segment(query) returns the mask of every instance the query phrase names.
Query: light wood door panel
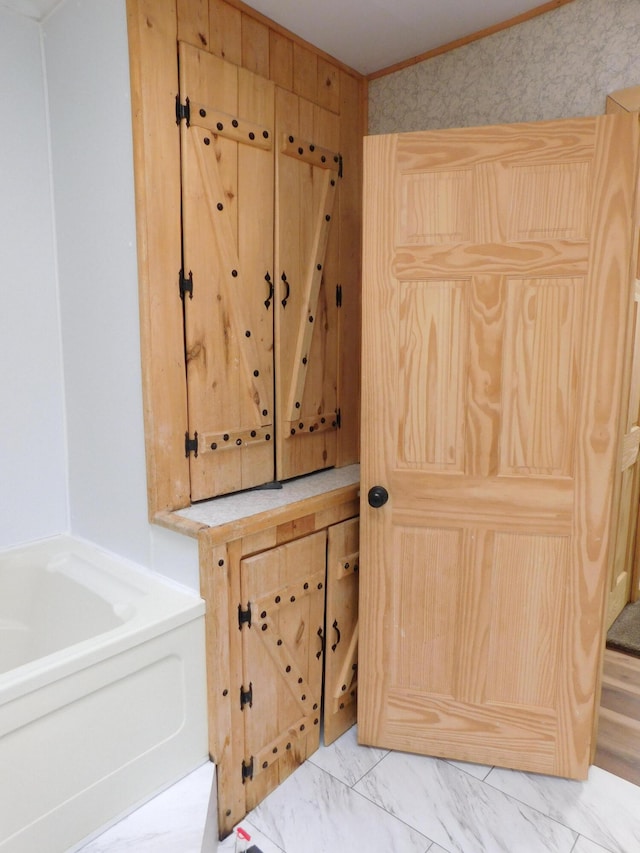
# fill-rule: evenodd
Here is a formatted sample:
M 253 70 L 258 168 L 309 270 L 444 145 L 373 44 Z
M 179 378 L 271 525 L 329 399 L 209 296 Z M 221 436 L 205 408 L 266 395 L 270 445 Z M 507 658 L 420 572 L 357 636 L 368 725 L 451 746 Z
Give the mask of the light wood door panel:
M 181 123 L 184 275 L 193 279 L 193 291 L 184 295 L 189 434 L 197 437 L 197 452 L 190 455 L 191 499 L 197 500 L 249 487 L 274 479 L 273 298 L 270 294 L 273 282 L 274 84 L 190 45 L 180 44 L 180 82 L 182 103 L 189 99 L 191 121 Z
M 620 478 L 618 455 L 624 426 L 622 401 L 626 362 L 627 318 L 631 303 L 630 258 L 638 134 L 637 120 L 614 116 L 594 119 L 371 137 L 365 148 L 364 309 L 359 694 L 359 735 L 362 743 L 583 779 L 590 761 L 603 630 L 607 567 L 614 536 L 610 519 Z M 376 484 L 388 489 L 389 501 L 377 510 L 367 504 L 367 491 Z
M 326 566 L 326 531 L 319 532 L 241 561 L 241 596 L 251 613 L 251 628 L 243 628 L 243 691 L 252 695 L 244 705 L 245 725 L 245 767 L 251 767 L 245 786 L 246 807 L 249 811 L 319 747 L 323 663 L 323 634 Z
M 617 498 L 615 515 L 617 522 L 614 556 L 610 568 L 606 626 L 608 629 L 630 600 L 636 600 L 640 594 L 636 554 L 637 544 L 638 508 L 640 493 L 640 467 L 638 463 L 640 443 L 640 280 L 635 279 L 634 300 L 631 312 L 632 329 L 630 334 L 632 357 L 627 399 L 628 403 L 620 465 L 622 478 Z
M 357 700 L 358 616 L 359 538 L 359 520 L 355 518 L 330 527 L 328 531 L 327 561 L 326 628 L 324 707 L 324 743 L 328 746 L 356 722 Z
M 339 236 L 333 224 L 337 219 L 340 156 L 338 150 L 340 137 L 338 116 L 284 90 L 276 88 L 276 121 L 278 149 L 276 159 L 276 260 L 278 294 L 276 308 L 276 370 L 277 432 L 276 465 L 278 479 L 286 479 L 336 464 L 338 417 L 338 308 L 336 302 L 336 287 L 339 281 Z

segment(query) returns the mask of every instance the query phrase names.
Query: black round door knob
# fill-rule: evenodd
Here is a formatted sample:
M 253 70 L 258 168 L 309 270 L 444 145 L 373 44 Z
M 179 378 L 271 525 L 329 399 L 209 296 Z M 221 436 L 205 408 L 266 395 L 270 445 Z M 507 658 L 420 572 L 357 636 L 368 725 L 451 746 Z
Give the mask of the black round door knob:
M 389 495 L 386 489 L 382 486 L 376 485 L 371 488 L 368 493 L 368 502 L 371 507 L 376 508 L 380 508 L 388 501 Z

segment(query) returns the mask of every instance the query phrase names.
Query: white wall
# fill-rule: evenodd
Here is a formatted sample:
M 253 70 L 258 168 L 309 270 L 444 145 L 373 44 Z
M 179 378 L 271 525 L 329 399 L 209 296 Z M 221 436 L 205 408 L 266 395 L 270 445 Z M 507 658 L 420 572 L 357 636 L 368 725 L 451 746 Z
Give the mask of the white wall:
M 545 14 L 491 36 L 371 82 L 369 89 L 369 133 L 384 133 L 583 116 L 604 113 L 607 93 L 640 84 L 640 0 L 575 0 Z
M 71 532 L 198 588 L 197 544 L 186 537 L 153 527 L 147 522 L 147 506 L 141 380 L 130 92 L 125 0 L 71 0 L 63 3 L 42 23 L 49 102 L 67 415 L 69 471 L 70 522 Z
M 38 24 L 0 8 L 0 107 L 3 117 L 0 138 L 0 296 L 0 549 L 55 534 L 68 528 L 63 376 L 55 271 L 54 241 L 44 81 Z
M 12 0 L 23 16 L 0 7 L 0 107 L 4 117 L 0 139 L 0 267 L 2 271 L 0 321 L 0 476 L 2 503 L 0 510 L 0 548 L 68 531 L 198 589 L 197 542 L 186 537 L 148 524 L 147 511 L 138 315 L 131 123 L 125 0 L 66 0 L 39 24 L 31 18 L 34 6 L 26 0 Z

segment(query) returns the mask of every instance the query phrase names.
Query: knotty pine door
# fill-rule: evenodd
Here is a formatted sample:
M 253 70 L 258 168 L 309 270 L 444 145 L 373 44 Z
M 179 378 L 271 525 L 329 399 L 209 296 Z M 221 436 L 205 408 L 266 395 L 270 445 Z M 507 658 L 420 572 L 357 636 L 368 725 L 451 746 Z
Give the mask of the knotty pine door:
M 330 467 L 336 463 L 338 416 L 338 235 L 332 225 L 337 207 L 340 176 L 339 120 L 336 115 L 277 87 L 267 79 L 182 42 L 179 47 L 181 104 L 189 106 L 189 119 L 181 121 L 181 136 L 184 311 L 189 433 L 193 446 L 190 456 L 191 500 L 199 500 Z
M 624 385 L 628 377 L 627 330 L 632 302 L 631 269 L 639 119 L 622 115 L 555 122 L 371 137 L 365 147 L 363 409 L 359 685 L 359 737 L 366 744 L 576 778 L 585 778 L 592 753 L 602 644 L 607 570 L 613 538 L 612 508 L 619 481 Z M 389 493 L 378 492 L 378 509 L 368 505 L 367 492 L 376 485 Z

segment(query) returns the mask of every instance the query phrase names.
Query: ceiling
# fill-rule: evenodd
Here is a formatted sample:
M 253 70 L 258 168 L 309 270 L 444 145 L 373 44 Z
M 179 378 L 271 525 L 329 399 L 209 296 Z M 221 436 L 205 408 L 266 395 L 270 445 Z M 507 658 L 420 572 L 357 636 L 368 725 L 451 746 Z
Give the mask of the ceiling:
M 507 20 L 539 6 L 541 0 L 249 0 L 248 5 L 363 74 L 369 74 Z M 0 0 L 0 8 L 7 8 L 40 21 L 64 0 Z
M 540 0 L 247 0 L 250 6 L 361 73 L 369 74 L 509 19 L 542 5 Z

